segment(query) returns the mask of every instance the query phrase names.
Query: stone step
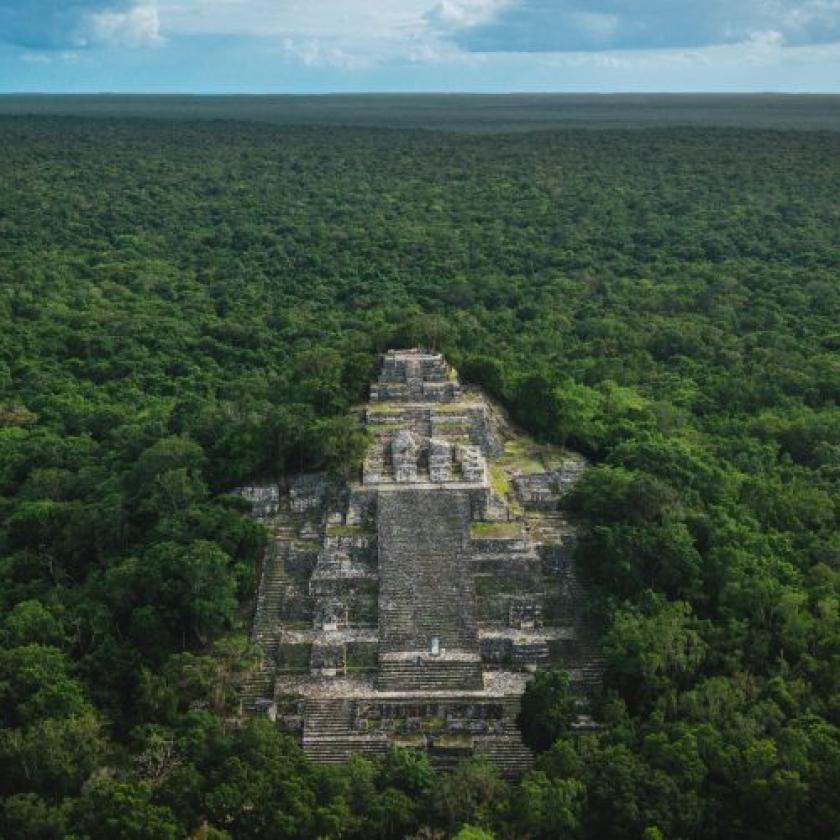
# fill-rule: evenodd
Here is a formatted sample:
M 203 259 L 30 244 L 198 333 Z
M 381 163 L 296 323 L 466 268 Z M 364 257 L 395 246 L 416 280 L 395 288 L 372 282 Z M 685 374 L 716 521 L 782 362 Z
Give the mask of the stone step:
M 534 766 L 534 755 L 522 741 L 518 733 L 505 736 L 483 738 L 477 741 L 476 748 L 476 754 L 485 757 L 498 767 L 505 778 L 514 779 L 521 776 Z
M 451 772 L 455 770 L 460 763 L 474 754 L 474 750 L 472 745 L 465 747 L 442 747 L 433 745 L 428 750 L 428 755 L 431 765 L 439 772 Z
M 346 762 L 352 755 L 361 755 L 371 757 L 388 752 L 391 748 L 389 741 L 383 736 L 328 737 L 309 738 L 305 736 L 302 741 L 302 749 L 309 759 L 319 764 L 338 764 Z
M 355 703 L 349 699 L 321 699 L 309 698 L 305 701 L 304 710 L 304 739 L 312 737 L 317 738 L 336 735 L 348 736 L 353 734 L 353 726 Z
M 305 726 L 307 733 L 306 738 L 318 738 L 332 736 L 350 737 L 353 733 L 353 729 L 335 722 L 327 721 L 320 721 L 316 719 L 305 718 Z
M 477 635 L 473 581 L 465 566 L 462 555 L 470 517 L 469 496 L 461 491 L 423 490 L 407 490 L 382 494 L 378 507 L 379 564 L 381 579 L 379 599 L 379 621 L 383 651 L 408 650 L 425 647 L 433 637 L 438 637 L 445 646 L 463 648 L 477 648 Z
M 244 685 L 240 697 L 240 703 L 243 713 L 250 714 L 264 712 L 267 705 L 273 700 L 274 692 L 274 673 L 272 668 L 265 666 L 251 676 Z
M 483 674 L 480 662 L 445 661 L 431 662 L 425 660 L 421 664 L 408 660 L 395 662 L 381 662 L 376 686 L 381 690 L 390 691 L 410 691 L 481 690 L 483 686 Z
M 588 693 L 600 689 L 603 682 L 603 669 L 599 667 L 594 667 L 588 668 L 574 668 L 569 670 L 569 674 L 571 687 L 574 692 Z

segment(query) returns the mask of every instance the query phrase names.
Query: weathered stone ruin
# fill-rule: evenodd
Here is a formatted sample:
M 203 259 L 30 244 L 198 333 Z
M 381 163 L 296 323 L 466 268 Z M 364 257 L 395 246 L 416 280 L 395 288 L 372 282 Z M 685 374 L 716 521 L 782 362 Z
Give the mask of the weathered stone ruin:
M 535 444 L 514 432 L 499 411 L 479 393 L 464 389 L 442 355 L 415 349 L 385 353 L 369 402 L 358 414 L 373 436 L 359 482 L 342 485 L 321 476 L 299 476 L 282 494 L 273 484 L 243 490 L 273 535 L 264 563 L 252 636 L 264 653 L 264 667 L 243 693 L 243 711 L 268 714 L 317 761 L 342 761 L 352 753 L 375 754 L 399 745 L 427 749 L 436 763 L 447 766 L 472 753 L 487 756 L 512 777 L 528 768 L 532 759 L 514 723 L 525 684 L 537 666 L 552 663 L 568 668 L 581 699 L 580 726 L 586 726 L 585 696 L 600 680 L 601 664 L 585 622 L 582 594 L 571 558 L 575 532 L 559 508 L 559 498 L 586 465 L 579 456 Z

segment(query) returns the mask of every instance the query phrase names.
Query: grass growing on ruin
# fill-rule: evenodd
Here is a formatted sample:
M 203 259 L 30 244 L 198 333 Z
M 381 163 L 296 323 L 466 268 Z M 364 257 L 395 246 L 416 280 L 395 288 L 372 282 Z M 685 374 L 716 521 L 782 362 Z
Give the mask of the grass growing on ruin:
M 402 428 L 403 428 L 402 424 L 394 422 L 384 422 L 382 423 L 378 423 L 368 426 L 369 431 L 373 434 L 376 435 L 395 432 Z
M 509 471 L 524 475 L 535 475 L 551 470 L 560 468 L 569 455 L 560 447 L 544 444 L 540 444 L 524 437 L 519 437 L 505 442 L 504 453 L 498 463 Z
M 522 438 L 506 441 L 504 448 L 504 454 L 498 462 L 500 466 L 520 474 L 533 475 L 545 472 L 546 467 L 541 457 L 540 446 L 533 442 Z
M 406 749 L 421 749 L 425 748 L 425 737 L 422 735 L 401 735 L 394 738 L 393 743 L 395 747 Z
M 335 524 L 326 526 L 326 535 L 329 537 L 350 537 L 367 536 L 371 533 L 361 526 L 355 525 L 339 525 Z
M 462 412 L 466 409 L 478 404 L 480 397 L 476 394 L 471 394 L 463 393 L 461 397 L 449 403 L 437 403 L 434 405 L 433 412 L 436 415 L 441 414 Z
M 510 491 L 510 485 L 509 478 L 504 469 L 497 464 L 492 464 L 490 471 L 490 475 L 491 485 L 495 493 L 501 498 L 505 498 Z
M 475 522 L 471 524 L 470 532 L 472 537 L 483 539 L 517 539 L 522 537 L 522 525 L 518 522 Z
M 311 644 L 279 644 L 277 651 L 278 670 L 284 672 L 300 672 L 304 673 L 309 671 L 311 652 Z
M 356 642 L 352 642 L 347 645 L 346 662 L 346 670 L 349 672 L 359 672 L 376 670 L 378 665 L 378 646 L 374 643 Z
M 394 403 L 385 402 L 381 403 L 371 403 L 366 406 L 369 414 L 377 415 L 388 414 L 393 414 L 397 416 L 401 415 L 401 410 L 396 407 Z
M 438 747 L 472 749 L 472 737 L 465 735 L 445 734 L 437 737 L 436 742 Z

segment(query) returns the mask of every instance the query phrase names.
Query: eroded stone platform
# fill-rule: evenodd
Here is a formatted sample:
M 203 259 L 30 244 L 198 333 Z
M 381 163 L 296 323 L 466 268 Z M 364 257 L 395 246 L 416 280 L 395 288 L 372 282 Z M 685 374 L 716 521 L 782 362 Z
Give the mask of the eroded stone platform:
M 534 444 L 511 428 L 500 411 L 477 392 L 464 388 L 441 354 L 410 350 L 385 353 L 369 404 L 358 415 L 374 436 L 359 482 L 341 485 L 320 476 L 300 476 L 283 493 L 272 483 L 242 490 L 274 535 L 264 563 L 252 637 L 265 653 L 264 668 L 242 697 L 245 712 L 270 714 L 317 761 L 342 761 L 355 752 L 372 755 L 397 745 L 427 749 L 435 762 L 446 767 L 467 754 L 484 754 L 512 776 L 530 767 L 530 757 L 514 724 L 524 686 L 538 664 L 558 663 L 569 669 L 582 701 L 600 679 L 601 662 L 584 620 L 582 594 L 571 558 L 575 530 L 558 509 L 558 500 L 586 465 L 580 456 Z

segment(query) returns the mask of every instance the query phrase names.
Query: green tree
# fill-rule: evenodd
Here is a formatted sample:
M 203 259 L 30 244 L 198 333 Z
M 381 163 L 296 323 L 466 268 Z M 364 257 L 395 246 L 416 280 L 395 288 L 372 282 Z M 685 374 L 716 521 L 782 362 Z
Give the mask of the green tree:
M 453 836 L 453 840 L 494 840 L 495 835 L 491 832 L 479 827 L 464 825 Z
M 104 777 L 96 780 L 87 788 L 72 809 L 75 824 L 79 832 L 93 840 L 120 838 L 127 840 L 158 840 L 162 838 L 177 838 L 181 832 L 174 816 L 168 808 L 154 805 L 151 801 L 151 790 L 145 785 L 122 783 Z
M 85 714 L 92 710 L 85 698 L 82 686 L 71 674 L 72 664 L 67 656 L 55 647 L 32 644 L 0 652 L 0 708 L 2 715 L 0 719 L 7 726 L 25 725 L 49 718 L 71 718 Z
M 34 793 L 21 793 L 8 797 L 3 801 L 0 819 L 0 831 L 4 837 L 31 838 L 35 840 L 60 840 L 66 836 L 66 823 L 65 816 L 61 809 L 51 805 Z
M 61 625 L 54 615 L 39 600 L 27 600 L 16 604 L 8 614 L 3 622 L 2 629 L 3 638 L 7 646 L 12 647 L 24 646 L 29 644 L 52 645 L 58 646 L 64 640 L 64 636 Z
M 522 698 L 521 709 L 517 721 L 525 743 L 536 752 L 541 752 L 549 748 L 553 742 L 567 732 L 577 716 L 577 701 L 572 692 L 568 672 L 561 670 L 544 670 L 538 672 L 528 684 Z
M 507 808 L 506 787 L 500 776 L 498 769 L 483 759 L 473 758 L 462 761 L 452 774 L 442 777 L 432 793 L 432 810 L 438 821 L 450 831 L 467 824 L 482 828 L 492 826 L 495 820 Z
M 585 789 L 582 783 L 573 779 L 551 779 L 542 771 L 533 771 L 526 775 L 517 788 L 512 805 L 512 809 L 517 828 L 524 836 L 554 838 L 577 837 L 580 827 L 580 822 L 585 796 Z
M 697 671 L 708 653 L 708 646 L 700 634 L 690 605 L 683 602 L 669 602 L 660 596 L 650 595 L 644 607 L 644 613 L 632 608 L 617 611 L 612 625 L 604 640 L 604 651 L 608 659 L 610 679 L 622 690 L 623 695 L 637 703 L 648 702 L 674 688 Z
M 66 719 L 48 719 L 40 721 L 24 729 L 0 729 L 0 776 L 4 792 L 35 792 L 56 802 L 63 796 L 76 794 L 103 759 L 107 745 L 100 722 L 91 712 Z

